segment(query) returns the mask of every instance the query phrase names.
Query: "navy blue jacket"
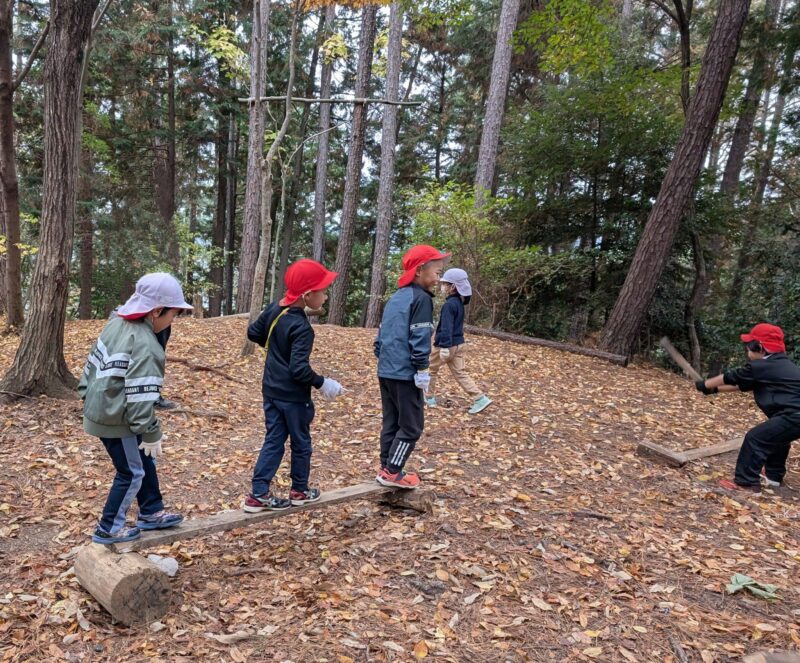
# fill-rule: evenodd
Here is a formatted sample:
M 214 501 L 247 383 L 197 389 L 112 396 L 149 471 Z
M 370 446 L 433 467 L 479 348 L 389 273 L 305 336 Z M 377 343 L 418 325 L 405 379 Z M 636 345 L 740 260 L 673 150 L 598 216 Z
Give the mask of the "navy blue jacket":
M 768 418 L 781 414 L 800 411 L 800 367 L 794 364 L 785 353 L 775 353 L 753 361 L 739 368 L 733 369 L 724 373 L 724 383 L 730 385 L 737 385 L 741 391 L 753 391 L 756 404 Z
M 440 318 L 437 326 L 434 345 L 443 348 L 451 348 L 465 343 L 463 324 L 464 326 L 465 310 L 464 302 L 459 294 L 453 294 L 448 296 L 440 312 Z
M 374 345 L 375 354 L 378 359 L 378 377 L 400 380 L 412 380 L 416 372 L 429 367 L 433 326 L 433 303 L 431 293 L 414 283 L 413 283 L 397 290 L 388 301 L 384 309 L 381 323 Z
M 295 307 L 288 307 L 288 311 L 278 320 L 269 339 L 269 343 L 262 381 L 262 393 L 264 397 L 293 402 L 307 402 L 311 399 L 310 387 L 320 388 L 324 381 L 324 377 L 314 372 L 308 362 L 313 346 L 315 334 L 303 308 Z M 287 308 L 272 302 L 248 328 L 247 337 L 251 341 L 265 348 L 270 327 L 275 319 Z

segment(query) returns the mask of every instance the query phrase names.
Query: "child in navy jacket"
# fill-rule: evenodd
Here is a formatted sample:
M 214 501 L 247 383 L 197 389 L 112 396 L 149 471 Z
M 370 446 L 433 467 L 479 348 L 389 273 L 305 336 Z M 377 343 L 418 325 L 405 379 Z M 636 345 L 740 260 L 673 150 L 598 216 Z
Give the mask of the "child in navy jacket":
M 480 389 L 465 370 L 465 360 L 466 348 L 464 334 L 465 305 L 469 303 L 472 292 L 467 273 L 463 269 L 452 268 L 447 270 L 440 280 L 442 291 L 447 298 L 441 310 L 430 363 L 431 383 L 426 403 L 430 407 L 436 407 L 435 388 L 437 374 L 443 363 L 447 365 L 459 386 L 474 400 L 468 413 L 477 414 L 493 403 Z

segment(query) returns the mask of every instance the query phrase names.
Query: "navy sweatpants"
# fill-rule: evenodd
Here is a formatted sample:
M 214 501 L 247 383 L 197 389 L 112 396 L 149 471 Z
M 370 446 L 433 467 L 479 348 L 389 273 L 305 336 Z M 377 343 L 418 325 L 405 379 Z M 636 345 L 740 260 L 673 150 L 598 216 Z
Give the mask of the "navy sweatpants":
M 800 439 L 800 412 L 790 412 L 774 416 L 751 429 L 746 435 L 737 459 L 735 474 L 735 483 L 745 486 L 758 486 L 760 482 L 759 476 L 762 466 L 768 479 L 781 482 L 786 474 L 786 464 L 792 441 Z
M 99 524 L 102 530 L 115 535 L 125 524 L 127 511 L 136 497 L 141 515 L 152 515 L 163 509 L 163 502 L 153 458 L 144 454 L 138 447 L 142 436 L 122 438 L 100 438 L 113 463 L 116 473 Z
M 424 394 L 415 384 L 413 380 L 398 380 L 379 377 L 379 381 L 382 407 L 382 428 L 380 436 L 380 460 L 382 468 L 386 468 L 393 474 L 402 469 L 413 451 L 424 429 Z
M 252 482 L 252 495 L 257 496 L 266 495 L 283 458 L 287 438 L 291 439 L 291 473 L 292 489 L 302 492 L 308 490 L 311 463 L 312 447 L 310 432 L 310 425 L 313 420 L 315 412 L 313 401 L 303 402 L 292 402 L 275 399 L 266 398 L 264 402 L 266 433 L 263 445 L 255 466 Z

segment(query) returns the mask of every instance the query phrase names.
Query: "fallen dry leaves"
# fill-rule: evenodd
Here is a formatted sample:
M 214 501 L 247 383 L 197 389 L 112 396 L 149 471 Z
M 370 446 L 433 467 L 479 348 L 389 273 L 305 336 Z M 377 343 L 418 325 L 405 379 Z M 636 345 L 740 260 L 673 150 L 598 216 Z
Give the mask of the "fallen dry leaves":
M 363 501 L 153 550 L 180 561 L 172 612 L 147 629 L 119 627 L 75 581 L 70 561 L 93 527 L 111 478 L 110 463 L 98 441 L 82 433 L 80 403 L 24 398 L 0 412 L 0 661 L 387 661 L 678 661 L 672 641 L 693 661 L 722 662 L 768 648 L 797 649 L 800 641 L 798 502 L 793 491 L 745 505 L 710 491 L 705 486 L 732 471 L 733 454 L 696 461 L 682 470 L 665 469 L 633 454 L 643 438 L 676 449 L 712 444 L 742 433 L 761 418 L 747 395 L 703 399 L 686 379 L 642 364 L 623 369 L 598 360 L 484 338 L 470 339 L 469 370 L 496 402 L 482 414 L 470 418 L 464 396 L 444 371 L 439 395 L 451 406 L 427 411 L 426 433 L 410 463 L 438 496 L 435 514 L 419 516 Z M 263 434 L 260 388 L 262 357 L 239 358 L 244 319 L 179 320 L 168 353 L 217 370 L 195 370 L 190 363 L 169 362 L 164 393 L 187 409 L 216 415 L 163 414 L 167 451 L 158 471 L 167 503 L 193 517 L 240 505 Z M 318 400 L 314 429 L 313 479 L 323 490 L 372 478 L 376 471 L 380 409 L 370 331 L 318 326 L 313 364 L 351 389 L 335 404 Z M 69 322 L 65 356 L 76 375 L 103 322 Z M 736 571 L 779 587 L 780 601 L 768 603 L 743 594 L 727 597 L 722 589 Z M 0 371 L 9 366 L 17 341 L 1 338 Z M 790 460 L 790 482 L 799 472 L 796 452 Z M 285 467 L 275 488 L 289 490 Z

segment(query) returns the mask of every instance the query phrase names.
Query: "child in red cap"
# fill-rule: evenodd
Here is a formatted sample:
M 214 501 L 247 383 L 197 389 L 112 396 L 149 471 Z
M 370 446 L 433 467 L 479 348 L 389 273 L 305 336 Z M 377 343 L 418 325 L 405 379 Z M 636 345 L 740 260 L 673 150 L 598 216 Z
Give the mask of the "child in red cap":
M 386 303 L 374 347 L 378 361 L 378 372 L 383 414 L 383 421 L 380 439 L 380 455 L 381 469 L 375 480 L 384 485 L 405 488 L 416 488 L 420 482 L 418 475 L 403 473 L 403 468 L 422 434 L 424 426 L 424 397 L 430 383 L 429 363 L 433 325 L 433 293 L 448 255 L 428 245 L 419 245 L 411 248 L 402 258 L 403 274 L 398 280 L 399 288 Z
M 785 352 L 784 335 L 781 327 L 761 322 L 748 333 L 740 335 L 750 361 L 742 367 L 730 370 L 721 375 L 696 383 L 696 388 L 706 395 L 722 392 L 753 391 L 756 404 L 769 419 L 753 428 L 746 435 L 737 460 L 734 481 L 722 480 L 719 485 L 730 490 L 744 490 L 760 494 L 762 481 L 767 487 L 780 487 L 783 483 L 791 442 L 800 438 L 800 368 L 789 359 Z
M 304 308 L 319 309 L 327 299 L 326 290 L 338 275 L 311 259 L 301 259 L 288 267 L 285 273 L 286 294 L 280 302 L 270 304 L 247 330 L 248 339 L 267 349 L 262 384 L 266 429 L 265 439 L 254 469 L 251 493 L 244 502 L 244 511 L 253 513 L 268 510 L 279 510 L 316 501 L 322 496 L 319 489 L 309 487 L 310 463 L 312 451 L 310 428 L 315 412 L 310 387 L 318 388 L 325 400 L 333 400 L 343 391 L 340 384 L 313 371 L 309 363 L 315 335 Z M 270 484 L 278 469 L 284 454 L 287 437 L 291 437 L 291 489 L 287 500 L 270 494 Z

